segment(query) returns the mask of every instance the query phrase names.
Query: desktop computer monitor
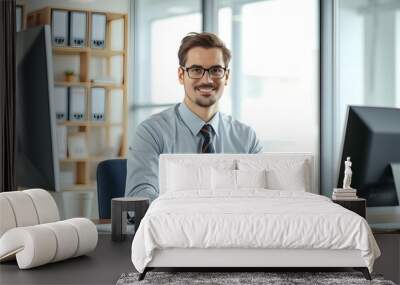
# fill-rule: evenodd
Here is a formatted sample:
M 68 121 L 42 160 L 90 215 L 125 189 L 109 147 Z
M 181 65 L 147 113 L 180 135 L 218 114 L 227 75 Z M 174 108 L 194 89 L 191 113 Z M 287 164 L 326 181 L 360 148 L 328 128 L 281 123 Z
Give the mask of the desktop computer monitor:
M 400 109 L 396 108 L 349 106 L 341 158 L 339 175 L 337 187 L 342 187 L 344 175 L 344 162 L 347 157 L 351 157 L 353 173 L 351 187 L 357 189 L 357 195 L 367 200 L 367 218 L 370 223 L 385 223 L 400 226 Z
M 16 60 L 17 76 L 16 93 L 16 159 L 15 163 L 16 173 L 16 182 L 18 187 L 23 188 L 42 188 L 46 190 L 59 191 L 57 146 L 56 139 L 56 121 L 53 100 L 53 85 L 52 52 L 50 30 L 49 26 L 42 26 L 22 31 L 17 33 L 16 44 Z

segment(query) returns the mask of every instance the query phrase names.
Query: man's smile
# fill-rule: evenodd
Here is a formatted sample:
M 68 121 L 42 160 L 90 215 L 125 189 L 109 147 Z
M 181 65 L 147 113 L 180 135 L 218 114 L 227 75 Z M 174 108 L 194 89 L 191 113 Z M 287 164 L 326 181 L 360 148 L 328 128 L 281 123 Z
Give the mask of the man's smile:
M 201 95 L 211 95 L 209 94 L 213 92 L 217 89 L 213 87 L 215 86 L 208 85 L 204 85 L 202 86 L 195 87 L 195 90 L 201 93 L 203 94 Z

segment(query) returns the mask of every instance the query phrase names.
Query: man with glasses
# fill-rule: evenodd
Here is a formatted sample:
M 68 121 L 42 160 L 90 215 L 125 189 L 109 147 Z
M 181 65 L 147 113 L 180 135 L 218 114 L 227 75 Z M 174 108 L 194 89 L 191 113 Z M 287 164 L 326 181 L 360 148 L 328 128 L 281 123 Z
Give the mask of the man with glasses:
M 158 161 L 160 153 L 259 153 L 262 149 L 253 129 L 227 115 L 218 112 L 218 102 L 222 95 L 229 78 L 229 65 L 231 54 L 224 44 L 215 34 L 205 33 L 191 33 L 184 37 L 178 52 L 179 65 L 178 72 L 179 83 L 183 85 L 185 95 L 182 103 L 176 105 L 143 121 L 137 128 L 133 142 L 129 149 L 129 155 L 127 165 L 127 174 L 125 196 L 135 196 L 148 197 L 151 201 L 158 197 L 159 192 L 158 185 Z

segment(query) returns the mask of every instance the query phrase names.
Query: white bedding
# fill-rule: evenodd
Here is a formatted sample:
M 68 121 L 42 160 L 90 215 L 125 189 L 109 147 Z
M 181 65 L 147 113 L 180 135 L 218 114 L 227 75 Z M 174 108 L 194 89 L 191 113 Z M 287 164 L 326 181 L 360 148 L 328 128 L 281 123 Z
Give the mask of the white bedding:
M 325 249 L 356 249 L 360 251 L 366 265 L 372 273 L 373 261 L 381 254 L 366 220 L 354 213 L 339 206 L 326 197 L 305 192 L 258 189 L 243 189 L 239 191 L 220 190 L 216 193 L 208 193 L 204 191 L 190 191 L 165 193 L 153 202 L 142 221 L 132 243 L 132 261 L 136 269 L 141 273 L 152 258 L 155 249 L 175 248 L 256 248 Z

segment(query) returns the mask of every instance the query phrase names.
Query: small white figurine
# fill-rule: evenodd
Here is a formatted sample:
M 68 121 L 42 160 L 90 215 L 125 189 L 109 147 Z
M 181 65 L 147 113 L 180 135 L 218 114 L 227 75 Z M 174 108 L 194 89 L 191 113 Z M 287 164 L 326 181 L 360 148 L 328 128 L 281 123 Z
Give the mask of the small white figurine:
M 351 185 L 352 175 L 352 168 L 351 170 L 352 162 L 350 161 L 350 157 L 347 157 L 346 161 L 344 162 L 345 166 L 344 176 L 343 185 L 343 189 L 352 189 Z

